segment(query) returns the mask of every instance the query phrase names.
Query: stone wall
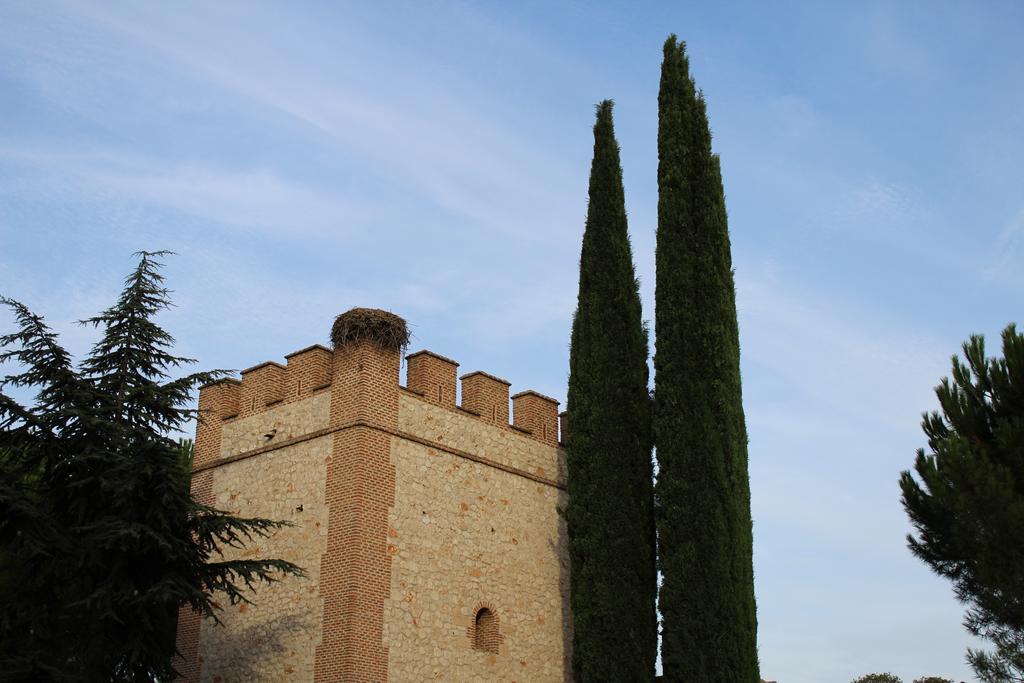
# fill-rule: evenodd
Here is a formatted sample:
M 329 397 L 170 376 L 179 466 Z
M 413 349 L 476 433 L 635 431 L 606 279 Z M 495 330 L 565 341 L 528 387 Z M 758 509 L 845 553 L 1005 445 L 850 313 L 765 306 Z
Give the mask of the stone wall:
M 330 398 L 330 391 L 320 391 L 295 403 L 285 403 L 247 417 L 232 419 L 224 422 L 220 449 L 220 457 L 227 457 L 302 436 L 327 427 L 329 422 Z
M 220 605 L 223 628 L 206 619 L 202 623 L 198 651 L 202 681 L 217 682 L 312 680 L 316 647 L 320 640 L 323 605 L 319 590 L 320 562 L 326 543 L 328 511 L 325 502 L 326 469 L 333 442 L 328 435 L 225 464 L 201 474 L 212 475 L 213 506 L 244 516 L 256 516 L 289 521 L 297 526 L 278 530 L 272 538 L 253 541 L 242 554 L 229 549 L 225 557 L 276 557 L 294 562 L 307 570 L 307 578 L 287 577 L 279 583 L 258 586 L 251 605 Z M 274 441 L 302 435 L 326 426 L 330 395 L 323 392 L 298 402 L 282 405 L 258 414 L 224 423 L 221 457 L 267 445 L 262 435 L 278 428 Z
M 395 501 L 389 518 L 388 547 L 392 557 L 391 594 L 385 605 L 385 638 L 390 648 L 389 673 L 392 681 L 568 681 L 571 626 L 568 610 L 568 564 L 565 525 L 557 509 L 566 503 L 563 489 L 404 438 L 395 438 L 391 455 L 396 473 Z M 404 393 L 400 400 L 399 429 L 406 433 L 543 477 L 565 477 L 560 451 L 509 428 L 488 424 L 476 417 L 436 406 Z M 498 653 L 472 649 L 475 615 L 482 606 L 488 608 L 498 620 L 499 638 Z
M 504 424 L 494 425 L 474 415 L 433 405 L 407 393 L 402 393 L 399 420 L 399 429 L 415 436 L 484 458 L 509 467 L 525 471 L 533 476 L 556 481 L 564 487 L 566 474 L 564 453 L 554 445 L 548 445 Z

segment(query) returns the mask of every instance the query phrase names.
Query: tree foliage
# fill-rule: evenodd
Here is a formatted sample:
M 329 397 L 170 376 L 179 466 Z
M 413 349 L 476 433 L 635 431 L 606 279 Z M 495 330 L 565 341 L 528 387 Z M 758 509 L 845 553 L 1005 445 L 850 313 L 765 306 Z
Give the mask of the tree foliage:
M 944 378 L 935 390 L 941 409 L 924 415 L 922 425 L 929 449 L 919 449 L 913 470 L 901 473 L 902 502 L 917 535 L 908 535 L 909 550 L 939 575 L 952 581 L 956 597 L 968 606 L 964 625 L 974 634 L 994 643 L 993 652 L 968 651 L 968 660 L 983 682 L 1024 681 L 1024 338 L 1011 323 L 1002 333 L 1003 357 L 986 358 L 984 338 L 975 334 L 963 346 L 964 359 L 952 357 L 952 378 Z
M 872 673 L 859 677 L 850 683 L 903 683 L 902 678 L 890 673 Z
M 902 679 L 894 674 L 890 673 L 872 673 L 859 677 L 850 683 L 903 683 Z M 915 679 L 912 683 L 955 683 L 950 679 L 933 676 L 926 676 Z
M 587 217 L 581 252 L 578 303 L 572 330 L 568 395 L 569 434 L 567 447 L 569 500 L 566 512 L 571 566 L 571 603 L 574 620 L 573 663 L 575 681 L 652 681 L 657 648 L 656 579 L 650 400 L 648 390 L 648 342 L 629 241 L 619 151 L 613 128 L 611 100 L 598 105 Z
M 740 378 L 738 329 L 727 217 L 718 158 L 713 152 L 704 99 L 691 80 L 685 46 L 672 36 L 665 42 L 659 98 L 657 267 L 656 272 L 655 435 L 659 471 L 656 488 L 659 560 L 663 578 L 659 602 L 663 620 L 662 662 L 668 680 L 758 683 L 758 673 L 747 442 Z
M 82 323 L 102 330 L 99 340 L 77 368 L 43 318 L 15 300 L 0 299 L 13 312 L 17 330 L 0 337 L 0 361 L 16 365 L 18 371 L 4 378 L 1 386 L 37 391 L 33 405 L 24 405 L 0 391 L 0 644 L 0 670 L 8 681 L 148 681 L 171 678 L 177 612 L 183 605 L 217 619 L 217 599 L 248 602 L 248 590 L 260 582 L 276 581 L 284 574 L 302 574 L 302 569 L 284 560 L 225 560 L 220 552 L 227 547 L 241 548 L 255 537 L 267 536 L 284 523 L 263 519 L 243 519 L 195 502 L 190 495 L 189 446 L 169 438 L 197 414 L 188 408 L 193 388 L 223 376 L 222 372 L 202 372 L 171 379 L 171 373 L 193 360 L 172 355 L 173 338 L 152 319 L 171 304 L 159 270 L 161 253 L 142 253 L 116 304 Z

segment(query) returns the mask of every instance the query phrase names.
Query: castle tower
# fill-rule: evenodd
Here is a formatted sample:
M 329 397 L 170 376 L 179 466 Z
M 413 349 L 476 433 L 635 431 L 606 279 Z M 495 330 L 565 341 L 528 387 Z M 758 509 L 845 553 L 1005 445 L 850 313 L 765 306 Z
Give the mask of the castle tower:
M 315 345 L 286 356 L 287 365 L 269 362 L 244 370 L 241 379 L 220 381 L 201 390 L 192 490 L 200 501 L 243 515 L 287 520 L 295 524 L 246 549 L 248 556 L 281 557 L 305 567 L 308 576 L 259 587 L 252 606 L 222 606 L 223 628 L 186 610 L 179 618 L 177 667 L 186 681 L 369 681 L 474 680 L 564 681 L 569 679 L 571 634 L 565 525 L 557 510 L 565 504 L 565 471 L 556 401 L 530 390 L 515 394 L 509 416 L 509 382 L 479 370 L 461 376 L 462 400 L 458 402 L 458 362 L 425 350 L 408 355 L 407 386 L 400 386 L 401 354 L 409 337 L 403 320 L 389 312 L 357 308 L 337 318 L 332 333 L 333 350 Z

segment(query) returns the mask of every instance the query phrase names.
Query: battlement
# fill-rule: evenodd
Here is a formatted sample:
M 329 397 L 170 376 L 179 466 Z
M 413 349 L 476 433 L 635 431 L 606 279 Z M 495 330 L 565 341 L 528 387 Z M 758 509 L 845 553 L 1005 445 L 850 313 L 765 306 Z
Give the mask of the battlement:
M 241 379 L 228 378 L 201 387 L 199 406 L 208 416 L 226 420 L 258 414 L 277 404 L 299 400 L 312 394 L 330 387 L 333 352 L 322 345 L 313 345 L 287 355 L 285 365 L 272 361 L 267 361 L 241 371 Z
M 456 361 L 425 349 L 407 355 L 406 386 L 401 388 L 432 404 L 471 415 L 487 423 L 514 430 L 551 445 L 558 445 L 560 426 L 563 434 L 567 431 L 564 413 L 558 414 L 558 401 L 532 390 L 524 390 L 510 397 L 510 382 L 480 370 L 458 376 Z M 200 408 L 208 421 L 224 421 L 256 415 L 276 406 L 301 400 L 321 391 L 329 390 L 337 379 L 339 351 L 319 345 L 312 345 L 284 356 L 287 364 L 267 361 L 243 370 L 240 379 L 229 378 L 202 387 L 200 391 Z M 382 356 L 398 355 L 399 351 L 367 347 L 364 352 Z M 459 381 L 461 384 L 461 403 L 457 402 Z M 389 381 L 384 377 L 373 377 L 370 381 Z

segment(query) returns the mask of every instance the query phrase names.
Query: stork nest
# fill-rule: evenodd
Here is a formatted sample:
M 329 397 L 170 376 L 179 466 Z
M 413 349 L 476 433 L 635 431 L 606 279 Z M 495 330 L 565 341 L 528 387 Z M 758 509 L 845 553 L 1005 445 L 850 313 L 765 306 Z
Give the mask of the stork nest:
M 404 352 L 410 339 L 410 334 L 405 320 L 399 316 L 385 310 L 366 308 L 354 308 L 336 317 L 332 327 L 331 340 L 336 349 L 357 341 L 368 340 L 381 350 Z

